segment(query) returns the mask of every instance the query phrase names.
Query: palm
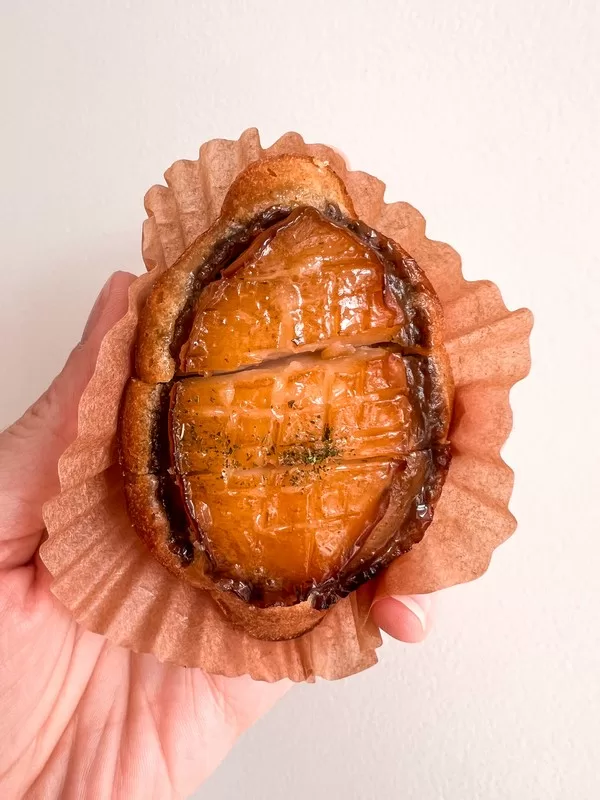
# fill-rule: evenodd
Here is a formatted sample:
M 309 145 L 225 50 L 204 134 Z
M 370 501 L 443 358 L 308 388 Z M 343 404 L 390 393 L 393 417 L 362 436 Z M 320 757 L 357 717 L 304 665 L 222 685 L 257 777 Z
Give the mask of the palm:
M 74 351 L 63 372 L 46 393 L 19 421 L 0 435 L 0 625 L 0 786 L 1 797 L 19 797 L 30 788 L 30 797 L 82 796 L 109 797 L 113 786 L 118 797 L 164 797 L 190 793 L 224 756 L 237 736 L 285 691 L 286 683 L 274 685 L 207 675 L 199 670 L 160 664 L 153 656 L 131 653 L 80 627 L 49 591 L 50 577 L 36 554 L 43 532 L 42 504 L 59 490 L 56 465 L 63 450 L 75 436 L 78 400 L 92 373 L 101 338 L 126 309 L 127 289 L 133 277 L 121 272 L 114 277 L 104 304 L 94 310 L 85 343 Z
M 11 701 L 0 722 L 0 773 L 4 773 L 5 797 L 21 797 L 29 787 L 31 797 L 110 796 L 112 790 L 120 797 L 187 795 L 213 770 L 230 748 L 237 736 L 285 691 L 285 684 L 257 683 L 245 678 L 231 679 L 208 675 L 199 670 L 161 664 L 151 655 L 135 654 L 109 644 L 105 639 L 78 626 L 48 592 L 48 578 L 42 568 L 31 565 L 6 573 L 0 586 L 0 609 L 3 652 L 12 654 L 0 668 L 0 696 L 11 691 Z M 22 768 L 24 759 L 28 766 L 26 774 Z

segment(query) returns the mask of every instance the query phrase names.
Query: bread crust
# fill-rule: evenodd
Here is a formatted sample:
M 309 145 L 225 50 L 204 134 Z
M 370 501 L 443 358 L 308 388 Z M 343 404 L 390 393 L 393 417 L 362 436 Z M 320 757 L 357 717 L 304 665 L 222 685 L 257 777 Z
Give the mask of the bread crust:
M 177 325 L 192 297 L 217 275 L 223 258 L 247 241 L 249 227 L 257 220 L 277 212 L 286 215 L 299 206 L 312 206 L 324 214 L 333 210 L 359 236 L 364 225 L 356 217 L 352 202 L 340 177 L 324 163 L 307 156 L 287 155 L 254 162 L 232 183 L 217 221 L 191 244 L 178 260 L 160 275 L 140 315 L 135 358 L 136 377 L 130 378 L 123 397 L 119 438 L 127 504 L 132 524 L 155 558 L 173 574 L 199 588 L 209 590 L 228 619 L 254 637 L 273 641 L 294 638 L 314 628 L 323 619 L 329 605 L 326 595 L 319 610 L 309 600 L 292 605 L 257 608 L 232 592 L 220 590 L 210 578 L 210 559 L 197 542 L 187 542 L 179 536 L 177 520 L 170 516 L 167 499 L 169 476 L 161 473 L 160 454 L 168 444 L 161 442 L 161 422 L 168 407 L 168 388 L 176 373 L 173 342 L 177 340 Z M 422 317 L 426 338 L 421 349 L 430 360 L 433 385 L 431 396 L 437 422 L 432 434 L 434 449 L 426 466 L 430 508 L 436 503 L 451 458 L 446 441 L 452 408 L 452 382 L 449 362 L 442 343 L 443 323 L 441 306 L 430 284 L 413 259 L 396 243 L 368 229 L 369 242 L 373 241 L 415 290 L 414 312 Z M 392 549 L 378 553 L 375 562 L 364 572 L 356 571 L 356 585 L 369 579 L 373 574 L 422 538 L 428 519 L 411 519 Z M 409 508 L 400 509 L 402 477 L 392 486 L 386 507 L 370 537 L 406 522 Z M 341 596 L 338 586 L 331 594 L 331 604 Z M 357 587 L 347 575 L 348 592 Z M 393 292 L 395 271 L 391 273 L 390 285 Z M 191 563 L 185 563 L 187 556 L 193 556 Z

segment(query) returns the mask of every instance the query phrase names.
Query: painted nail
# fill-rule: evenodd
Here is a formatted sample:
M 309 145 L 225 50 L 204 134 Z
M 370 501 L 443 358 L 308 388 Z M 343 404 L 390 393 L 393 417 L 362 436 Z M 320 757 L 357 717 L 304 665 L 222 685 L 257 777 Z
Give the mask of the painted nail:
M 392 595 L 393 599 L 400 603 L 412 613 L 418 620 L 423 630 L 426 631 L 427 627 L 427 617 L 431 604 L 430 598 L 426 595 L 400 596 Z

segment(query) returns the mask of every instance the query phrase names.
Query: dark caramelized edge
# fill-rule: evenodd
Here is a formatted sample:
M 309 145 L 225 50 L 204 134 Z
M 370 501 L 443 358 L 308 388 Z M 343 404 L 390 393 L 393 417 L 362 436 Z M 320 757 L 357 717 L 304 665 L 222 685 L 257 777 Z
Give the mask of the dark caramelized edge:
M 170 345 L 170 352 L 175 364 L 179 363 L 180 353 L 189 336 L 193 321 L 195 307 L 202 290 L 207 284 L 219 279 L 223 270 L 234 262 L 247 248 L 256 237 L 270 228 L 288 217 L 292 211 L 291 207 L 276 206 L 267 209 L 246 226 L 241 226 L 219 241 L 214 248 L 211 256 L 199 272 L 195 275 L 192 286 L 182 311 L 178 316 L 175 325 L 174 335 Z

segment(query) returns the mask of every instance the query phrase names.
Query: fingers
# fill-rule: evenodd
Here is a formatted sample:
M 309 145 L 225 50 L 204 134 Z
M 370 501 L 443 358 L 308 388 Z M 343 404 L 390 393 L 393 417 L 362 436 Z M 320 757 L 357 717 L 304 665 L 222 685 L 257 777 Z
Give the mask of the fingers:
M 391 636 L 401 641 L 409 643 L 417 643 L 423 641 L 431 629 L 433 622 L 433 615 L 434 595 L 411 595 L 409 596 L 389 596 L 376 599 L 371 609 L 371 616 L 375 624 Z
M 100 345 L 105 334 L 126 313 L 128 301 L 128 289 L 135 276 L 119 271 L 111 277 L 100 294 L 93 308 L 80 343 L 71 353 L 64 368 L 49 388 L 24 415 L 0 435 L 0 569 L 25 563 L 31 558 L 37 548 L 43 527 L 41 511 L 43 505 L 58 489 L 57 461 L 64 449 L 76 437 L 78 404 L 83 391 L 93 373 Z

